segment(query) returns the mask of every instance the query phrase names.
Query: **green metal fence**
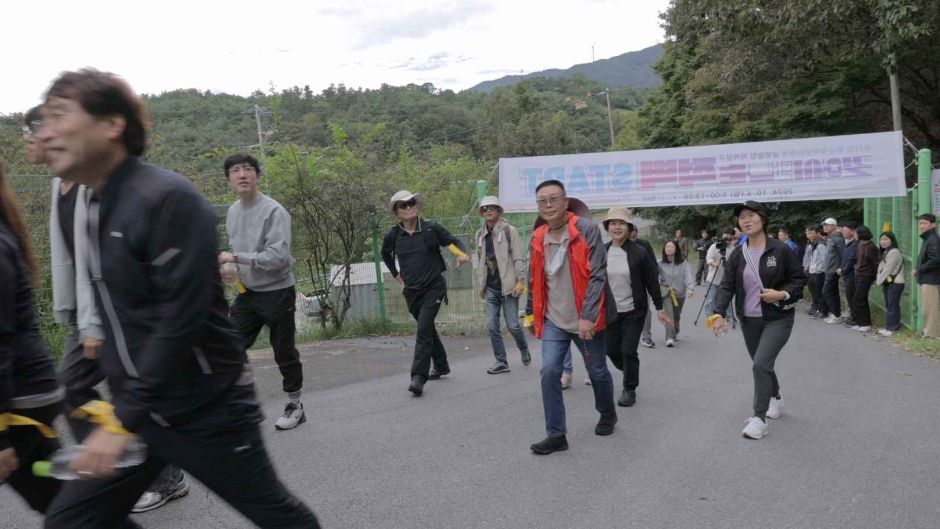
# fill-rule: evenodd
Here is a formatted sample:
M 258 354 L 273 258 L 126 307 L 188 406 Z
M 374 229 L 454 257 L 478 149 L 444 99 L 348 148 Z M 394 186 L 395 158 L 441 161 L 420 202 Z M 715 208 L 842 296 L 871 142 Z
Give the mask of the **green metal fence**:
M 916 159 L 917 171 L 917 185 L 903 197 L 878 198 L 864 199 L 864 222 L 876 235 L 882 231 L 891 231 L 895 233 L 904 259 L 904 273 L 906 286 L 901 301 L 901 310 L 902 324 L 905 328 L 918 331 L 923 328 L 923 317 L 919 288 L 910 271 L 915 268 L 921 245 L 918 227 L 917 216 L 932 210 L 931 153 L 930 149 L 921 149 Z M 880 289 L 874 288 L 870 296 L 871 304 L 885 310 L 884 298 Z

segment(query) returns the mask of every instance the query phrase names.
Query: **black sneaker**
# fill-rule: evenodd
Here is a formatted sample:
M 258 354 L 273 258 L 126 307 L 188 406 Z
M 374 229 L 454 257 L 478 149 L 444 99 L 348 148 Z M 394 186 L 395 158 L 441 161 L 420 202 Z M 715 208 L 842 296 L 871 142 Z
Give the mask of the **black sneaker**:
M 530 352 L 526 349 L 520 351 L 522 364 L 524 367 L 528 367 L 531 363 L 531 357 Z
M 437 380 L 446 375 L 450 374 L 449 366 L 446 366 L 440 370 L 436 367 L 432 367 L 428 376 L 428 380 Z
M 533 453 L 540 455 L 547 455 L 557 451 L 563 451 L 568 449 L 567 441 L 565 436 L 561 436 L 559 437 L 549 437 L 538 443 L 531 445 L 530 448 Z
M 595 428 L 595 434 L 601 436 L 605 436 L 613 434 L 614 427 L 618 420 L 617 416 L 618 415 L 614 414 L 609 416 L 602 416 Z
M 408 388 L 408 391 L 412 392 L 415 397 L 420 397 L 423 393 L 423 389 L 425 382 L 424 378 L 418 375 L 416 375 L 411 378 L 411 382 Z
M 617 404 L 622 407 L 630 407 L 634 405 L 636 401 L 636 391 L 632 390 L 624 389 L 621 396 L 618 400 Z
M 491 366 L 487 369 L 487 374 L 492 374 L 507 373 L 511 371 L 507 364 L 497 361 Z

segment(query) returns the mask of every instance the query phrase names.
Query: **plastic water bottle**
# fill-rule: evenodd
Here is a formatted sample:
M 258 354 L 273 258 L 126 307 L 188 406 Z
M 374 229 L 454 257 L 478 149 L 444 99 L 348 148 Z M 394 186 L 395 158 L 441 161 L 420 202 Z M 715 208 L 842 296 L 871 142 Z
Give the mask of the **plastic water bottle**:
M 70 463 L 84 451 L 84 445 L 75 445 L 62 448 L 53 454 L 50 460 L 33 462 L 32 471 L 35 476 L 52 478 L 62 480 L 74 480 L 83 477 L 69 468 Z M 136 436 L 113 466 L 117 468 L 124 468 L 136 466 L 142 464 L 147 458 L 146 444 Z

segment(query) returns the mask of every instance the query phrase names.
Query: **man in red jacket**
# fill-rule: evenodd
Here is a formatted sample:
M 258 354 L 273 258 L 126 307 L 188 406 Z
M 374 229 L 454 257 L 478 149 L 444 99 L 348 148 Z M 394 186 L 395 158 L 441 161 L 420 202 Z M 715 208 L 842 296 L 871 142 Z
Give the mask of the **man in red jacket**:
M 542 354 L 541 383 L 547 438 L 531 446 L 534 453 L 543 455 L 567 449 L 565 411 L 560 379 L 563 361 L 573 339 L 582 354 L 595 396 L 595 406 L 601 417 L 595 428 L 596 435 L 610 435 L 617 421 L 614 404 L 612 378 L 606 364 L 604 329 L 608 319 L 615 316 L 606 270 L 606 251 L 597 225 L 591 221 L 588 210 L 579 200 L 566 197 L 564 185 L 556 180 L 547 180 L 536 187 L 536 199 L 540 215 L 530 243 L 530 294 L 527 304 L 527 320 L 532 319 L 534 334 L 542 340 Z M 584 216 L 568 210 L 576 207 Z

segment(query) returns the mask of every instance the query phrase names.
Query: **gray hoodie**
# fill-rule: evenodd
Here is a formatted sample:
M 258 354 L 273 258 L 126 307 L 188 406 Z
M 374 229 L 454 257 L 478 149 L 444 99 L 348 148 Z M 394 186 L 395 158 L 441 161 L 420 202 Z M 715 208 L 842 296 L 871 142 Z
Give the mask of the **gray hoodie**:
M 295 285 L 292 270 L 293 259 L 290 252 L 291 246 L 291 216 L 278 202 L 259 192 L 258 198 L 251 204 L 246 207 L 239 200 L 230 206 L 227 213 L 226 226 L 232 251 L 237 262 L 239 277 L 247 289 L 258 291 L 271 291 L 285 288 Z

